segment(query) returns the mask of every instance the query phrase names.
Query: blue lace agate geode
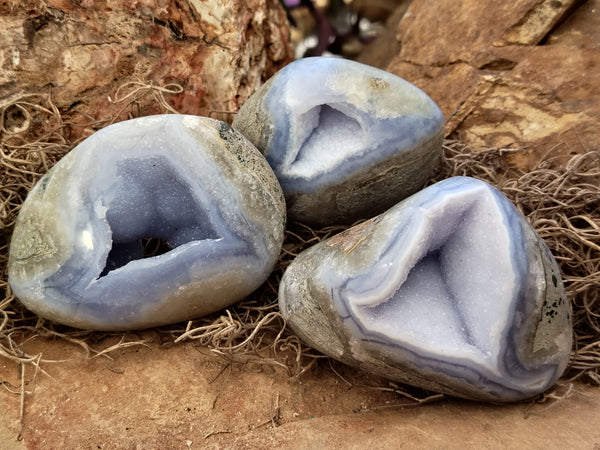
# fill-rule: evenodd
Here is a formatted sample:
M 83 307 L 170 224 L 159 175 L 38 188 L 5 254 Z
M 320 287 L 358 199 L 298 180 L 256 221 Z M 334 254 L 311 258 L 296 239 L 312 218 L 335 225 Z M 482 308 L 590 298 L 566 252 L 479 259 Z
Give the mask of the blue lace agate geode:
M 456 177 L 435 184 L 410 197 L 384 213 L 302 252 L 288 267 L 281 281 L 279 295 L 280 308 L 292 329 L 311 346 L 343 362 L 386 377 L 432 390 L 466 398 L 497 402 L 514 401 L 533 397 L 554 384 L 568 364 L 572 338 L 570 311 L 556 262 L 545 244 L 507 198 L 487 183 L 467 177 Z
M 65 324 L 82 328 L 111 330 L 138 329 L 194 318 L 226 307 L 255 290 L 269 275 L 280 253 L 285 225 L 285 204 L 280 186 L 263 156 L 240 134 L 223 122 L 194 116 L 163 115 L 140 118 L 115 124 L 98 131 L 65 156 L 37 183 L 22 206 L 11 242 L 9 265 L 9 278 L 12 289 L 23 304 L 41 316 Z M 156 238 L 167 246 L 166 253 L 144 258 L 143 238 Z
M 440 157 L 444 126 L 444 118 L 439 108 L 425 93 L 406 81 L 388 72 L 355 62 L 338 58 L 314 57 L 294 61 L 276 74 L 250 97 L 235 117 L 233 127 L 242 132 L 265 156 L 273 168 L 285 193 L 289 218 L 313 225 L 329 225 L 333 223 L 349 223 L 378 214 L 419 189 L 431 178 Z

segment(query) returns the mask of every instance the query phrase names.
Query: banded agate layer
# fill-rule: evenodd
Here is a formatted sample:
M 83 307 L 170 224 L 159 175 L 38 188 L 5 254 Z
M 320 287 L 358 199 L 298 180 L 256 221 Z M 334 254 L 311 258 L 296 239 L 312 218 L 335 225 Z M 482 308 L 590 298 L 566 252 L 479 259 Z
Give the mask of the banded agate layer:
M 407 196 L 422 188 L 433 174 L 440 157 L 444 126 L 444 118 L 439 108 L 425 93 L 406 81 L 388 72 L 342 58 L 314 57 L 294 61 L 276 74 L 243 105 L 232 125 L 250 139 L 265 156 L 273 168 L 285 193 L 290 220 L 321 226 L 337 223 L 350 223 L 360 218 L 367 218 L 382 212 Z
M 109 330 L 140 329 L 194 318 L 226 307 L 252 292 L 268 277 L 280 253 L 285 223 L 285 206 L 282 191 L 272 171 L 263 157 L 244 137 L 223 122 L 195 116 L 159 115 L 130 120 L 112 125 L 93 134 L 64 157 L 38 182 L 25 201 L 19 215 L 10 246 L 9 278 L 12 289 L 24 305 L 41 316 L 60 323 L 82 328 Z M 163 249 L 154 256 L 144 254 L 144 242 L 155 242 Z
M 565 369 L 570 355 L 572 336 L 570 311 L 556 262 L 547 247 L 510 201 L 492 186 L 473 178 L 454 177 L 426 188 L 378 216 L 316 245 L 301 253 L 287 269 L 280 284 L 279 299 L 280 307 L 290 326 L 307 344 L 339 360 L 382 376 L 424 388 L 466 398 L 496 402 L 516 401 L 533 397 L 553 385 Z

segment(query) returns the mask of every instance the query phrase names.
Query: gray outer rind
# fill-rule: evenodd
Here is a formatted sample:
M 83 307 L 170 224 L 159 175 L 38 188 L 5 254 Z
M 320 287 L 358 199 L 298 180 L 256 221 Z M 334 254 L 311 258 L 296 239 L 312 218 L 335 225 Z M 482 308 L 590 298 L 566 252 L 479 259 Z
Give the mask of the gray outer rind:
M 572 314 L 570 302 L 567 298 L 564 286 L 561 279 L 560 269 L 546 244 L 522 216 L 521 221 L 529 268 L 537 268 L 542 274 L 525 278 L 538 281 L 539 285 L 532 283 L 525 287 L 524 297 L 527 301 L 513 327 L 514 347 L 517 351 L 516 355 L 523 367 L 528 368 L 548 364 L 557 364 L 555 355 L 570 352 L 572 340 Z M 565 359 L 558 367 L 554 383 L 566 368 L 569 360 Z M 526 346 L 518 346 L 516 342 L 526 342 L 530 344 Z
M 232 127 L 238 131 L 243 135 L 264 155 L 264 149 L 270 148 L 270 143 L 274 133 L 273 132 L 274 125 L 271 116 L 266 109 L 264 105 L 264 100 L 271 86 L 276 78 L 274 75 L 254 93 L 242 106 L 233 120 Z

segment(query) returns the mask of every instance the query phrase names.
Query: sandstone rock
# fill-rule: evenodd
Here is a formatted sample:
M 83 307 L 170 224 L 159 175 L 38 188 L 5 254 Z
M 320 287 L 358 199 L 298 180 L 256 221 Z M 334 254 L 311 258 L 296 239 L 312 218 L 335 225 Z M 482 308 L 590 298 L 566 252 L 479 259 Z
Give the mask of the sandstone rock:
M 559 20 L 565 8 L 562 4 L 571 5 L 576 0 L 567 0 L 562 3 L 536 0 L 518 0 L 510 3 L 506 2 L 459 0 L 452 2 L 440 0 L 414 0 L 404 16 L 398 30 L 398 38 L 402 44 L 400 56 L 403 61 L 439 66 L 460 62 L 466 62 L 477 67 L 482 67 L 498 59 L 494 47 L 522 39 L 521 44 L 536 44 L 543 39 L 548 28 Z M 562 5 L 553 9 L 550 5 L 547 12 L 548 18 L 541 23 L 535 20 L 527 21 L 525 18 L 542 14 L 538 11 L 545 2 Z
M 371 21 L 385 21 L 395 10 L 399 9 L 405 11 L 410 4 L 410 0 L 388 0 L 375 2 L 371 0 L 354 0 L 347 6 L 352 10 L 358 13 L 361 17 L 365 17 Z
M 181 93 L 168 97 L 171 104 L 178 112 L 208 116 L 213 111 L 236 111 L 258 85 L 291 59 L 286 16 L 277 0 L 217 0 L 180 2 L 175 0 L 147 0 L 132 2 L 120 0 L 110 2 L 50 0 L 45 2 L 8 0 L 0 4 L 0 107 L 16 94 L 37 92 L 50 93 L 54 104 L 62 111 L 68 112 L 69 121 L 88 122 L 116 115 L 123 107 L 108 100 L 120 86 L 128 81 L 139 80 L 157 85 L 177 83 L 184 89 Z M 142 115 L 159 112 L 142 101 L 139 106 Z M 231 114 L 212 114 L 213 117 L 231 120 Z
M 600 0 L 591 0 L 582 4 L 574 1 L 546 1 L 520 0 L 509 4 L 490 0 L 483 1 L 459 0 L 451 3 L 440 0 L 414 0 L 398 25 L 396 38 L 401 48 L 384 68 L 412 82 L 429 94 L 443 111 L 447 120 L 446 135 L 473 142 L 475 148 L 486 148 L 499 146 L 529 148 L 515 164 L 525 168 L 533 166 L 550 148 L 564 153 L 581 152 L 597 147 L 600 135 Z M 390 45 L 380 41 L 379 46 Z

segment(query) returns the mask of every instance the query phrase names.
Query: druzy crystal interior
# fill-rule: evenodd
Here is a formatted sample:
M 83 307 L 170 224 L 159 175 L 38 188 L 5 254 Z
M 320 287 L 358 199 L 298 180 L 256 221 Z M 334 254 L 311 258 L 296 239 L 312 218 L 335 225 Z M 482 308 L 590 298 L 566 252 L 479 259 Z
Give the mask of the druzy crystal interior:
M 456 177 L 435 184 L 412 196 L 381 215 L 329 239 L 300 254 L 286 270 L 280 288 L 280 306 L 291 327 L 310 345 L 345 362 L 400 381 L 466 398 L 503 402 L 529 398 L 544 391 L 556 381 L 567 365 L 571 347 L 570 307 L 565 295 L 557 265 L 547 247 L 509 200 L 493 187 L 474 178 Z
M 326 225 L 338 222 L 351 222 L 358 218 L 371 217 L 421 188 L 430 177 L 441 154 L 444 120 L 441 110 L 424 92 L 393 74 L 359 63 L 339 58 L 317 57 L 298 60 L 285 67 L 260 88 L 241 108 L 232 125 L 249 138 L 265 156 L 275 171 L 286 196 L 290 219 L 318 225 Z
M 224 123 L 206 118 L 178 115 L 159 115 L 117 123 L 94 134 L 69 153 L 38 182 L 23 204 L 11 242 L 9 266 L 9 278 L 13 291 L 26 306 L 43 317 L 65 324 L 83 328 L 112 330 L 144 328 L 193 318 L 226 307 L 256 289 L 269 275 L 280 251 L 285 223 L 285 205 L 279 184 L 263 156 L 240 134 Z

